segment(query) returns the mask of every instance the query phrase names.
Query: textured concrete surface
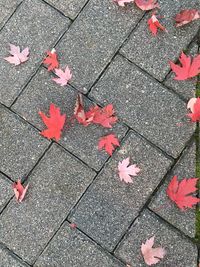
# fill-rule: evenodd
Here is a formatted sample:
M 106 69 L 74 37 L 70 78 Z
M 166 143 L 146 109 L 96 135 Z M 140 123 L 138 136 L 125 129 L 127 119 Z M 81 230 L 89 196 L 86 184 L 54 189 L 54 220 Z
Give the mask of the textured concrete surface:
M 9 201 L 12 196 L 13 196 L 12 185 L 11 181 L 8 180 L 4 175 L 0 173 L 0 185 L 1 183 L 0 192 L 0 211 L 4 208 L 5 204 Z
M 29 266 L 25 264 L 20 261 L 20 259 L 19 259 L 15 256 L 14 256 L 7 250 L 2 247 L 2 249 L 0 246 L 0 267 L 6 267 L 4 266 L 15 267 L 27 267 Z
M 2 27 L 5 22 L 9 17 L 9 15 L 11 15 L 17 7 L 22 1 L 23 0 L 5 0 L 0 2 L 0 28 Z

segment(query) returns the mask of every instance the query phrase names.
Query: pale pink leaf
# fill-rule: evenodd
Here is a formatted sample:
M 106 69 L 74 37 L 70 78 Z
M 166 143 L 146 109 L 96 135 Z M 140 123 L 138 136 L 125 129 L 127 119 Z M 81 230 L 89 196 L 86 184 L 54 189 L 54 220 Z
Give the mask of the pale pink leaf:
M 140 172 L 140 168 L 137 167 L 136 164 L 130 165 L 128 168 L 128 166 L 130 162 L 130 158 L 129 157 L 123 160 L 123 161 L 118 163 L 118 168 L 120 180 L 125 182 L 126 183 L 133 183 L 131 176 L 138 176 L 136 175 Z
M 192 98 L 188 101 L 187 108 L 188 109 L 190 109 L 193 114 L 194 112 L 194 104 L 196 103 L 197 99 L 198 98 Z
M 61 69 L 55 69 L 55 74 L 60 78 L 53 78 L 52 80 L 56 82 L 56 83 L 61 85 L 62 86 L 67 85 L 69 80 L 72 78 L 71 70 L 70 70 L 68 66 L 64 69 L 66 70 L 64 71 Z
M 12 64 L 16 65 L 20 65 L 20 64 L 25 62 L 27 61 L 29 57 L 28 58 L 29 54 L 29 49 L 28 47 L 21 51 L 23 52 L 20 52 L 20 47 L 18 46 L 12 45 L 14 44 L 9 44 L 10 46 L 10 51 L 9 51 L 11 55 L 11 56 L 5 58 L 3 58 L 7 61 Z
M 159 6 L 157 2 L 157 0 L 135 0 L 135 3 L 140 9 L 145 11 L 154 9 L 155 8 L 159 8 Z

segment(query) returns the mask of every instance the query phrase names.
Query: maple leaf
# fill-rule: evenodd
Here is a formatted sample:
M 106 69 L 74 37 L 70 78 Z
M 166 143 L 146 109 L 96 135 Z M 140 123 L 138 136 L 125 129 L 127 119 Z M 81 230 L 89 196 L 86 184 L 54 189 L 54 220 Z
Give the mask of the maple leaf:
M 198 97 L 199 98 L 194 98 L 190 99 L 190 101 L 188 103 L 187 107 L 190 108 L 192 113 L 186 115 L 193 121 L 191 122 L 200 122 L 200 98 Z
M 174 176 L 168 186 L 167 191 L 166 191 L 169 198 L 174 202 L 175 202 L 178 207 L 182 210 L 183 210 L 186 208 L 192 208 L 192 206 L 198 204 L 196 203 L 200 202 L 200 199 L 197 198 L 189 194 L 196 192 L 197 188 L 196 186 L 198 178 L 194 178 L 184 179 L 180 182 L 177 180 L 177 176 Z
M 72 78 L 71 70 L 70 70 L 68 66 L 64 69 L 66 70 L 64 71 L 60 69 L 55 69 L 55 74 L 60 78 L 53 78 L 52 80 L 56 82 L 56 83 L 61 85 L 62 86 L 67 85 L 69 80 Z
M 20 65 L 22 63 L 26 62 L 28 59 L 29 52 L 29 48 L 28 47 L 21 51 L 23 52 L 20 52 L 20 47 L 18 46 L 12 45 L 14 44 L 8 44 L 10 45 L 10 49 L 9 54 L 10 52 L 11 56 L 5 58 L 3 58 L 7 61 L 12 64 L 16 65 Z
M 170 61 L 170 65 L 172 70 L 176 75 L 175 80 L 184 80 L 197 76 L 200 72 L 200 55 L 199 55 L 192 59 L 189 55 L 188 57 L 182 52 L 180 57 L 179 60 L 182 66 L 180 66 Z
M 26 187 L 23 187 L 22 183 L 21 185 L 21 180 L 17 180 L 17 182 L 15 182 L 12 186 L 13 189 L 15 194 L 16 199 L 18 202 L 22 202 L 25 196 L 29 185 L 27 183 Z
M 83 95 L 79 94 L 78 95 L 75 106 L 74 110 L 74 114 L 76 118 L 79 123 L 85 125 L 83 126 L 88 126 L 92 121 L 94 116 L 94 112 L 89 111 L 87 112 L 84 111 L 84 108 L 82 96 Z
M 54 48 L 52 51 L 47 51 L 47 56 L 43 61 L 44 64 L 49 65 L 48 67 L 48 71 L 54 70 L 55 69 L 59 67 L 59 64 L 56 51 Z
M 175 19 L 176 23 L 176 27 L 179 27 L 189 23 L 195 20 L 200 19 L 200 11 L 199 11 L 195 9 L 186 9 L 188 10 L 183 10 L 178 14 L 176 15 Z
M 130 158 L 129 157 L 123 160 L 123 161 L 118 163 L 118 168 L 120 180 L 123 181 L 123 179 L 125 183 L 133 183 L 132 178 L 131 180 L 131 176 L 138 176 L 136 175 L 140 172 L 140 168 L 137 167 L 136 164 L 130 165 L 128 168 L 128 166 L 130 162 Z
M 159 8 L 159 6 L 157 2 L 157 0 L 135 0 L 135 4 L 142 10 L 151 10 L 155 8 Z
M 96 106 L 90 109 L 90 112 L 94 112 L 93 123 L 99 124 L 106 128 L 112 128 L 112 124 L 116 123 L 118 119 L 117 118 L 114 114 L 115 112 L 112 104 L 109 104 L 103 108 Z
M 152 34 L 156 36 L 158 31 L 158 29 L 162 29 L 160 30 L 167 32 L 166 28 L 165 27 L 161 25 L 157 18 L 155 14 L 154 13 L 148 21 L 149 30 L 153 33 Z
M 155 248 L 153 248 L 155 236 L 154 236 L 149 239 L 147 239 L 147 240 L 144 244 L 142 243 L 141 247 L 141 251 L 144 258 L 145 263 L 149 266 L 154 265 L 152 264 L 156 264 L 162 259 L 163 259 L 166 254 L 166 250 L 161 247 Z
M 49 139 L 55 138 L 56 141 L 59 141 L 61 136 L 62 129 L 63 129 L 66 118 L 66 115 L 61 115 L 60 110 L 61 109 L 57 107 L 53 104 L 51 104 L 50 107 L 49 111 L 50 117 L 47 117 L 44 113 L 40 112 L 38 112 L 47 128 L 49 128 L 41 132 L 42 133 L 40 134 Z
M 113 134 L 110 134 L 106 136 L 100 138 L 98 145 L 98 149 L 101 150 L 103 148 L 105 148 L 106 152 L 111 156 L 115 148 L 114 146 L 120 146 L 118 138 Z
M 115 2 L 120 6 L 124 7 L 126 3 L 130 3 L 135 1 L 133 0 L 112 0 Z

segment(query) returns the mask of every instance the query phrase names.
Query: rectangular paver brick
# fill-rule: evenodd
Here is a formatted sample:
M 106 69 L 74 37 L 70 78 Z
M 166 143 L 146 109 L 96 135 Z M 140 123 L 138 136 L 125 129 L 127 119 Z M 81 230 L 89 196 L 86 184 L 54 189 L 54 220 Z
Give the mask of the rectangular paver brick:
M 150 207 L 154 212 L 158 214 L 170 223 L 174 225 L 174 226 L 193 238 L 195 237 L 195 223 L 196 219 L 195 208 L 191 209 L 188 209 L 184 212 L 179 209 L 167 196 L 166 191 L 168 185 L 174 175 L 177 175 L 179 179 L 195 177 L 196 152 L 195 143 L 190 148 L 186 150 L 184 154 L 175 166 L 172 172 L 168 176 L 164 184 L 157 193 L 151 202 Z
M 166 255 L 162 261 L 155 266 L 162 267 L 197 267 L 197 248 L 190 240 L 183 236 L 176 230 L 166 223 L 159 219 L 152 213 L 146 210 L 141 216 L 137 218 L 129 232 L 121 243 L 117 250 L 115 254 L 133 267 L 145 267 L 147 266 L 144 261 L 140 250 L 142 243 L 145 243 L 145 241 L 155 235 L 155 247 L 161 246 L 166 249 Z
M 51 266 L 58 267 L 90 267 L 126 267 L 121 263 L 112 256 L 108 254 L 77 229 L 70 228 L 69 224 L 65 223 L 39 258 L 34 267 L 53 267 Z
M 5 205 L 10 199 L 13 195 L 12 183 L 2 174 L 0 172 L 0 186 L 1 184 L 0 191 L 0 212 L 1 212 Z
M 134 129 L 172 156 L 177 157 L 191 136 L 194 130 L 194 124 L 188 122 L 186 104 L 175 95 L 156 81 L 143 73 L 133 64 L 129 62 L 121 56 L 117 56 L 108 69 L 96 85 L 92 89 L 90 96 L 100 103 L 113 103 L 116 107 L 117 113 L 121 119 Z M 182 126 L 177 126 L 180 121 Z
M 12 13 L 16 9 L 17 5 L 21 3 L 23 1 L 21 0 L 4 0 L 0 2 L 0 29 L 2 25 L 5 21 L 7 20 Z
M 88 1 L 89 0 L 47 0 L 47 2 L 48 2 L 54 6 L 63 13 L 67 16 L 71 18 L 72 19 L 74 19 L 78 14 L 84 6 Z
M 4 243 L 8 248 L 12 250 L 24 260 L 27 262 L 32 264 L 43 250 L 48 242 L 54 234 L 73 206 L 78 200 L 96 174 L 68 153 L 61 148 L 54 144 L 46 154 L 32 173 L 29 182 L 29 189 L 25 199 L 20 205 L 14 200 L 9 204 L 0 217 L 0 242 Z
M 20 179 L 27 175 L 27 173 L 31 170 L 42 155 L 45 150 L 49 145 L 49 141 L 40 136 L 39 132 L 23 120 L 16 115 L 0 105 L 0 140 L 2 140 L 0 144 L 0 160 L 1 158 L 0 170 L 14 180 Z
M 160 0 L 159 4 L 161 8 L 158 14 L 164 17 L 161 21 L 168 31 L 168 33 L 164 32 L 159 32 L 156 37 L 152 36 L 148 28 L 147 21 L 150 16 L 150 14 L 147 15 L 132 34 L 130 38 L 121 51 L 125 56 L 155 77 L 162 81 L 170 69 L 169 60 L 173 60 L 177 59 L 181 51 L 188 45 L 199 29 L 199 25 L 198 21 L 184 27 L 176 28 L 174 18 L 181 10 L 186 9 L 195 8 L 200 9 L 200 4 L 198 0 L 175 0 Z
M 0 69 L 1 76 L 0 77 L 0 102 L 1 102 L 9 106 L 19 94 L 22 88 L 34 73 L 36 69 L 39 65 L 47 50 L 53 45 L 60 35 L 69 25 L 69 20 L 43 2 L 38 0 L 25 0 L 20 6 L 17 11 L 6 24 L 0 33 L 0 44 L 1 48 L 0 53 L 1 62 Z M 6 62 L 3 58 L 9 55 L 9 43 L 21 46 L 21 48 L 30 47 L 30 57 L 27 62 L 17 67 Z
M 76 88 L 85 92 L 89 89 L 106 66 L 131 30 L 137 23 L 143 14 L 139 9 L 131 7 L 129 10 L 120 8 L 116 4 L 109 0 L 91 0 L 84 9 L 65 35 L 57 47 L 62 59 L 62 64 L 66 64 L 69 65 L 73 73 L 72 83 Z
M 79 228 L 93 239 L 109 250 L 113 249 L 134 218 L 137 217 L 140 210 L 163 177 L 171 164 L 171 161 L 141 138 L 133 133 L 132 132 L 121 146 L 119 151 L 114 155 L 101 172 L 83 197 L 71 216 L 70 220 L 78 225 Z M 128 157 L 130 158 L 131 165 L 135 163 L 140 167 L 141 172 L 138 176 L 133 178 L 133 184 L 126 184 L 120 181 L 117 170 L 118 162 Z
M 65 87 L 61 87 L 51 80 L 52 76 L 48 73 L 46 69 L 41 69 L 37 75 L 33 79 L 22 94 L 18 99 L 13 108 L 16 111 L 27 120 L 36 126 L 40 129 L 44 129 L 45 127 L 38 113 L 39 109 L 48 114 L 50 103 L 53 103 L 61 108 L 62 113 L 67 113 L 67 120 L 69 121 L 73 114 L 76 100 L 78 92 L 69 86 Z M 98 125 L 92 125 L 85 127 L 76 123 L 74 126 L 64 130 L 60 143 L 68 150 L 74 154 L 94 169 L 99 170 L 108 158 L 108 155 L 103 151 L 98 151 L 98 141 L 100 137 L 105 135 L 109 132 L 114 132 L 120 140 L 125 135 L 127 128 L 117 123 L 112 129 L 105 129 Z M 92 105 L 92 102 L 89 102 L 88 99 L 84 98 L 85 107 L 87 110 L 87 106 Z
M 11 254 L 8 250 L 2 247 L 2 249 L 0 246 L 0 267 L 28 267 L 28 265 L 21 262 L 16 256 L 12 255 Z

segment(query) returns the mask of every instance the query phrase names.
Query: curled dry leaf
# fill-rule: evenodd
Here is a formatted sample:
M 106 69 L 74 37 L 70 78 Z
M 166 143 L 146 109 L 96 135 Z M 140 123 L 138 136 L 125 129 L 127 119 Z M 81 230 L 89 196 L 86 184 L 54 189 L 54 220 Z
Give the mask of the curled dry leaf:
M 124 7 L 126 5 L 124 4 L 130 3 L 135 1 L 133 0 L 112 0 L 120 6 Z
M 51 71 L 59 67 L 59 64 L 57 54 L 55 49 L 52 49 L 52 51 L 47 51 L 46 54 L 47 52 L 47 56 L 43 61 L 44 64 L 49 65 L 48 67 L 48 71 Z
M 130 158 L 129 157 L 123 160 L 123 161 L 118 163 L 118 168 L 120 180 L 125 182 L 126 183 L 133 183 L 131 176 L 138 176 L 136 175 L 140 172 L 140 168 L 137 167 L 136 164 L 135 164 L 128 166 L 130 162 Z
M 149 239 L 147 239 L 147 240 L 144 244 L 142 243 L 141 247 L 141 251 L 144 258 L 145 263 L 149 266 L 156 264 L 162 259 L 163 259 L 166 254 L 166 253 L 165 249 L 161 247 L 155 248 L 153 248 L 155 236 L 154 236 Z
M 20 64 L 25 62 L 27 61 L 29 57 L 28 58 L 29 54 L 29 49 L 28 47 L 21 51 L 23 52 L 20 52 L 20 47 L 18 46 L 12 45 L 14 44 L 8 44 L 10 45 L 10 49 L 9 54 L 10 52 L 11 56 L 5 58 L 3 58 L 7 61 L 12 64 L 16 65 L 20 65 Z
M 180 57 L 179 60 L 181 64 L 181 66 L 170 61 L 170 65 L 172 70 L 176 75 L 175 80 L 184 80 L 197 76 L 200 72 L 200 55 L 198 55 L 192 59 L 190 56 L 187 56 L 182 52 Z
M 198 98 L 192 98 L 188 101 L 187 108 L 188 109 L 192 110 L 190 111 L 193 112 L 194 112 L 194 104 L 196 103 L 197 99 Z
M 56 141 L 59 141 L 61 137 L 62 130 L 64 126 L 66 119 L 66 115 L 61 115 L 60 110 L 61 109 L 57 107 L 53 104 L 50 105 L 49 114 L 51 116 L 47 117 L 44 113 L 40 112 L 39 113 L 44 123 L 47 127 L 47 129 L 42 131 L 41 134 L 43 136 L 49 139 L 55 138 Z
M 55 69 L 55 74 L 60 78 L 53 78 L 52 80 L 56 82 L 56 83 L 61 85 L 62 86 L 67 85 L 69 80 L 71 80 L 72 76 L 71 71 L 68 66 L 64 69 L 66 70 L 64 71 L 61 69 Z
M 198 178 L 194 178 L 184 179 L 183 180 L 179 182 L 177 178 L 177 176 L 174 176 L 168 186 L 167 191 L 166 191 L 169 198 L 182 210 L 183 210 L 186 208 L 191 208 L 195 205 L 200 202 L 200 199 L 196 197 L 191 195 L 191 194 L 196 192 L 197 190 L 196 183 L 197 185 Z
M 110 134 L 106 136 L 100 138 L 98 145 L 98 149 L 100 150 L 104 148 L 107 153 L 111 156 L 115 148 L 115 146 L 120 146 L 118 138 L 113 134 Z
M 90 112 L 94 112 L 93 123 L 99 124 L 104 127 L 107 128 L 112 128 L 112 125 L 116 123 L 118 119 L 115 115 L 115 112 L 112 104 L 108 104 L 108 105 L 102 108 L 96 106 L 90 109 Z
M 154 9 L 155 8 L 159 8 L 159 3 L 158 5 L 157 0 L 135 0 L 135 3 L 140 9 L 145 11 Z
M 12 186 L 13 189 L 15 194 L 16 199 L 18 202 L 22 202 L 25 196 L 28 189 L 28 185 L 29 186 L 27 183 L 26 187 L 23 187 L 22 183 L 21 185 L 21 180 L 17 180 L 17 182 L 15 182 Z
M 160 24 L 160 23 L 157 18 L 155 14 L 154 13 L 148 21 L 149 30 L 153 33 L 152 34 L 156 36 L 159 28 L 161 30 L 167 32 L 166 28 Z
M 179 27 L 187 24 L 195 20 L 200 19 L 200 11 L 195 9 L 186 9 L 188 10 L 183 10 L 178 14 L 176 15 L 175 19 L 176 23 L 176 27 Z
M 191 113 L 186 115 L 188 116 L 188 118 L 189 116 L 193 123 L 194 122 L 200 122 L 200 98 L 198 97 L 199 98 L 194 98 L 190 99 L 190 101 L 188 103 L 187 107 L 191 109 Z

